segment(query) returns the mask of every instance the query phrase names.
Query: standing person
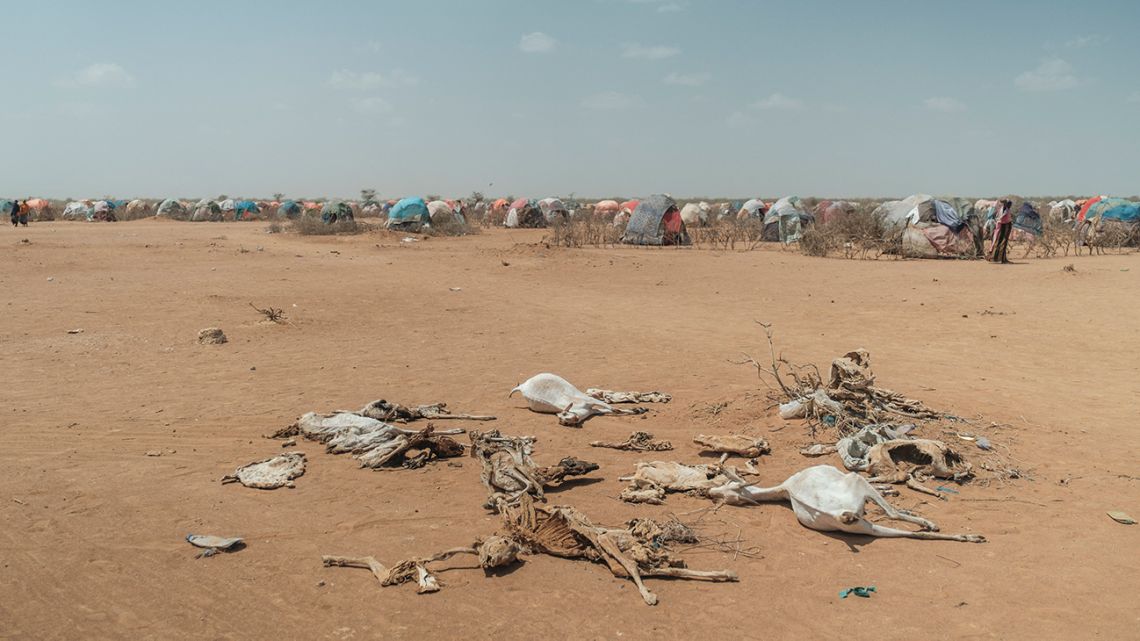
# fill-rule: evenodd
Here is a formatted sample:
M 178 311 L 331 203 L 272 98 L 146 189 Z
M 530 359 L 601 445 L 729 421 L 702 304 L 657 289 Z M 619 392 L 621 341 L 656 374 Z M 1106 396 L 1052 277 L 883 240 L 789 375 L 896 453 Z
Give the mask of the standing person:
M 13 227 L 17 227 L 19 223 L 19 216 L 21 209 L 20 200 L 12 200 L 12 208 L 10 216 L 11 222 Z
M 1008 245 L 1012 229 L 1012 200 L 1000 200 L 998 211 L 994 213 L 996 223 L 991 251 L 991 261 L 997 263 L 1008 264 Z

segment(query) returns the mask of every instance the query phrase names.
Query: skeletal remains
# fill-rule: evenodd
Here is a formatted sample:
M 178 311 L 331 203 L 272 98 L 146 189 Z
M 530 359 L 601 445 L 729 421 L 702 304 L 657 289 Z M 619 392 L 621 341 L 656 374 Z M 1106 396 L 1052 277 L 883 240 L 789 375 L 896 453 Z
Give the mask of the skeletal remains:
M 565 457 L 555 466 L 540 467 L 531 459 L 535 437 L 515 437 L 503 436 L 496 430 L 485 433 L 474 431 L 470 433 L 472 457 L 478 459 L 482 465 L 481 479 L 489 494 L 485 507 L 493 510 L 501 501 L 514 502 L 524 493 L 544 501 L 544 489 L 559 484 L 569 476 L 581 476 L 598 469 L 598 465 L 571 457 Z
M 240 482 L 243 486 L 258 489 L 274 489 L 282 487 L 294 487 L 293 479 L 303 475 L 305 470 L 305 454 L 300 452 L 289 452 L 251 463 L 241 467 L 231 474 L 222 478 L 222 483 Z
M 677 531 L 648 519 L 634 519 L 624 528 L 610 528 L 596 525 L 574 507 L 537 505 L 529 494 L 521 493 L 513 501 L 499 495 L 496 508 L 502 517 L 502 529 L 498 535 L 479 540 L 469 547 L 452 549 L 427 557 L 417 557 L 403 561 L 389 569 L 372 557 L 323 556 L 325 566 L 361 567 L 370 569 L 383 586 L 396 585 L 415 579 L 419 585 L 419 593 L 437 592 L 441 586 L 427 565 L 460 554 L 478 555 L 485 571 L 515 563 L 519 553 L 539 554 L 604 563 L 615 576 L 632 579 L 646 604 L 655 605 L 659 598 L 644 585 L 644 577 L 662 577 L 719 582 L 738 581 L 738 576 L 732 571 L 699 571 L 686 568 L 683 562 L 672 557 L 668 543 L 678 539 Z
M 638 462 L 633 475 L 618 478 L 629 485 L 619 495 L 620 500 L 635 503 L 663 504 L 666 493 L 677 492 L 690 492 L 701 494 L 728 483 L 729 479 L 722 474 L 720 465 L 687 465 L 675 462 L 655 461 L 653 462 Z
M 670 441 L 654 440 L 653 434 L 642 431 L 637 431 L 632 433 L 625 441 L 616 442 L 600 441 L 594 441 L 590 442 L 590 446 L 594 447 L 607 448 L 630 451 L 665 451 L 674 449 Z
M 621 409 L 613 407 L 611 403 L 660 402 L 667 402 L 672 398 L 660 392 L 615 392 L 607 390 L 590 389 L 588 393 L 583 393 L 563 378 L 551 373 L 542 373 L 534 376 L 511 390 L 509 396 L 520 391 L 532 411 L 540 413 L 556 414 L 561 425 L 570 426 L 578 426 L 591 416 L 598 415 L 634 415 L 646 413 L 646 408 Z M 615 399 L 610 401 L 602 399 Z
M 756 458 L 771 451 L 767 441 L 763 438 L 740 435 L 719 436 L 715 435 L 705 435 L 701 434 L 693 438 L 693 442 L 703 446 L 704 450 L 727 455 L 733 454 L 747 458 Z
M 767 501 L 790 501 L 793 511 L 800 523 L 809 528 L 821 531 L 838 531 L 880 537 L 900 537 L 967 542 L 985 542 L 984 536 L 972 534 L 941 534 L 933 522 L 894 508 L 867 480 L 853 472 L 845 473 L 831 466 L 820 465 L 807 468 L 794 474 L 778 486 L 767 488 L 756 487 L 755 483 L 746 481 L 729 468 L 721 470 L 728 482 L 720 486 L 707 490 L 710 497 L 731 505 L 744 505 Z M 865 516 L 865 505 L 869 500 L 884 510 L 888 518 L 912 523 L 923 527 L 922 532 L 885 527 L 869 522 Z

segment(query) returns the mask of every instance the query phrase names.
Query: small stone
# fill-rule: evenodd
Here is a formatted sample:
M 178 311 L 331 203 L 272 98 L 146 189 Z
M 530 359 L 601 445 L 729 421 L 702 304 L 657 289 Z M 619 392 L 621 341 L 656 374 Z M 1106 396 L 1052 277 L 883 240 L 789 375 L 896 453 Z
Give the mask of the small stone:
M 80 328 L 75 328 L 77 329 L 72 329 L 67 331 L 68 334 L 74 335 L 83 333 L 84 330 Z
M 228 340 L 223 331 L 219 328 L 210 327 L 200 330 L 198 334 L 198 342 L 201 344 L 223 344 L 229 341 Z
M 326 584 L 327 583 L 323 580 L 321 580 L 316 583 L 317 587 L 324 587 Z
M 150 450 L 145 453 L 146 456 L 151 457 L 158 457 L 162 455 L 162 452 L 159 450 Z
M 296 439 L 290 438 L 281 443 L 281 447 L 283 448 L 296 446 Z
M 54 281 L 54 277 L 49 277 L 48 276 L 47 281 L 50 282 Z

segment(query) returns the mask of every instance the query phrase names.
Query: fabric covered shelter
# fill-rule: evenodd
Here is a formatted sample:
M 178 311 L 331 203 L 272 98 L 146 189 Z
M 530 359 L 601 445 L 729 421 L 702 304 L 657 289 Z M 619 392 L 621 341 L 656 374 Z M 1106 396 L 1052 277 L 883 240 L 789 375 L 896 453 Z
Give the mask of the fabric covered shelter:
M 706 202 L 701 202 L 697 203 L 688 203 L 683 206 L 680 211 L 681 218 L 686 226 L 702 226 L 708 224 L 711 214 L 712 209 L 710 204 Z
M 430 224 L 431 220 L 427 205 L 422 197 L 408 197 L 397 202 L 389 212 L 386 227 L 390 229 L 400 229 L 412 231 L 418 231 L 424 224 Z
M 1036 208 L 1031 202 L 1026 201 L 1022 202 L 1016 214 L 1013 218 L 1013 229 L 1036 236 L 1040 236 L 1043 232 L 1043 223 L 1039 213 Z
M 545 227 L 547 223 L 545 216 L 539 207 L 537 201 L 520 198 L 512 202 L 504 224 L 509 228 L 534 228 Z
M 632 214 L 622 237 L 622 243 L 641 245 L 689 245 L 691 242 L 675 201 L 667 195 L 657 194 L 642 200 Z
M 551 197 L 540 200 L 538 205 L 548 225 L 555 223 L 559 219 L 565 221 L 569 219 L 569 210 L 562 200 Z
M 222 212 L 217 202 L 207 199 L 201 199 L 194 207 L 190 220 L 196 222 L 217 222 L 222 220 Z
M 177 220 L 185 220 L 187 217 L 187 212 L 185 206 L 177 200 L 173 199 L 165 199 L 157 206 L 155 215 L 158 217 L 166 217 Z
M 321 210 L 321 218 L 323 223 L 328 224 L 332 224 L 337 222 L 354 221 L 354 214 L 350 205 L 343 201 L 334 199 L 323 204 Z
M 780 199 L 769 208 L 763 219 L 764 228 L 762 236 L 765 240 L 778 241 L 784 243 L 796 242 L 802 237 L 803 228 L 815 220 L 806 211 L 800 198 L 795 196 Z
M 768 206 L 763 200 L 756 198 L 745 201 L 740 207 L 738 213 L 738 217 L 749 218 L 763 218 L 768 210 Z
M 94 211 L 89 203 L 81 201 L 72 201 L 66 205 L 61 215 L 62 220 L 83 220 L 87 221 L 93 219 Z
M 856 212 L 856 206 L 852 203 L 840 200 L 836 201 L 824 200 L 819 202 L 814 210 L 814 215 L 817 221 L 822 224 L 831 223 Z
M 427 204 L 431 225 L 439 227 L 454 224 L 466 225 L 466 221 L 464 216 L 456 211 L 454 206 L 445 201 L 437 200 Z
M 302 214 L 302 209 L 300 204 L 293 200 L 284 200 L 278 207 L 276 212 L 278 216 L 288 218 L 296 218 Z
M 256 218 L 260 213 L 261 209 L 254 201 L 248 200 L 235 201 L 235 220 L 242 220 L 246 218 Z
M 614 215 L 621 211 L 621 206 L 616 200 L 602 200 L 594 205 L 594 213 L 600 218 L 609 219 Z

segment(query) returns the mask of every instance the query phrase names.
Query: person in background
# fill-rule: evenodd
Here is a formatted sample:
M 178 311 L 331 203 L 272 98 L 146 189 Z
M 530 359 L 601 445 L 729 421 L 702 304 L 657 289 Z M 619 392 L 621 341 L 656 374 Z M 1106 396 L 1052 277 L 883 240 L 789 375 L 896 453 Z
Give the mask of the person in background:
M 18 227 L 20 220 L 20 214 L 22 210 L 21 201 L 17 200 L 12 200 L 12 208 L 10 217 L 13 227 Z M 24 214 L 25 218 L 25 227 L 26 225 L 26 214 Z
M 1012 229 L 1012 201 L 1007 199 L 1000 201 L 998 210 L 995 214 L 995 228 L 991 253 L 991 261 L 997 263 L 1008 264 L 1008 245 Z

